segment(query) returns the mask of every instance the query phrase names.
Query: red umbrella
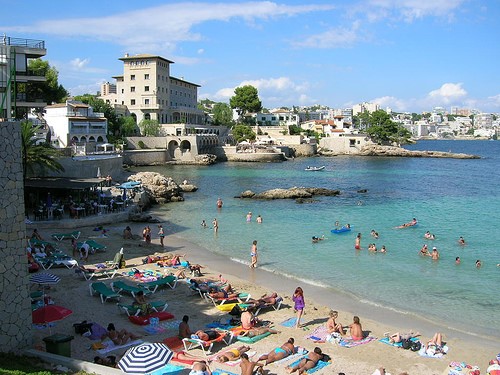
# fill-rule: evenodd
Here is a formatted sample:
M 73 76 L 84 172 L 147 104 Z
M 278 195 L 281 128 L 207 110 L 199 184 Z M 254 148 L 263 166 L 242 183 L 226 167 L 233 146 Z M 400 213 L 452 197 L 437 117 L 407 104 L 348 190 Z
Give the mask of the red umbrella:
M 45 324 L 50 323 L 61 320 L 73 313 L 71 312 L 73 311 L 61 306 L 51 305 L 47 305 L 32 311 L 32 320 L 33 324 Z

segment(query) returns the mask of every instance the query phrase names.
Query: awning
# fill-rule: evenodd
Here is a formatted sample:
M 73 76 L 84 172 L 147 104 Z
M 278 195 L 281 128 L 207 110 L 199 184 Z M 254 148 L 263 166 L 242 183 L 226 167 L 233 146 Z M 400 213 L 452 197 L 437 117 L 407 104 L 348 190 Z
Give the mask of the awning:
M 79 179 L 73 178 L 64 178 L 32 178 L 26 179 L 25 187 L 36 188 L 59 189 L 82 190 L 98 186 L 107 180 L 100 178 Z

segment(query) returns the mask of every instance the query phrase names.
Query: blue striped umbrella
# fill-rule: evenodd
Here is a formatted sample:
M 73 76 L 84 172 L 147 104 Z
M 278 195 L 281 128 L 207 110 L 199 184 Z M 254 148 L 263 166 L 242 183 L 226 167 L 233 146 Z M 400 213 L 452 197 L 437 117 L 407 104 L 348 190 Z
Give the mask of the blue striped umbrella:
M 58 283 L 61 279 L 57 276 L 53 274 L 43 272 L 45 273 L 37 273 L 30 276 L 30 282 L 37 284 L 44 285 L 53 285 Z
M 140 345 L 130 348 L 120 360 L 117 364 L 123 372 L 130 374 L 145 374 L 153 372 L 162 368 L 167 365 L 174 353 L 163 343 L 145 343 Z

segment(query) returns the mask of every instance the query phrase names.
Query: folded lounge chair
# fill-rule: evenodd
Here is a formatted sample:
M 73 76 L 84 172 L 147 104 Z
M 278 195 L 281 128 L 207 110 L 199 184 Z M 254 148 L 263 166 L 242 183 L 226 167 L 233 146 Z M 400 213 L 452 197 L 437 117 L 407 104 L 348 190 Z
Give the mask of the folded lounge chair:
M 185 350 L 187 351 L 191 349 L 200 348 L 205 356 L 208 356 L 211 352 L 213 345 L 218 342 L 222 342 L 229 346 L 233 338 L 233 333 L 229 331 L 217 331 L 218 335 L 215 339 L 206 341 L 202 340 L 198 338 L 190 337 L 192 338 L 185 338 L 182 340 Z
M 102 282 L 94 282 L 89 285 L 90 294 L 92 297 L 95 293 L 99 295 L 101 299 L 101 303 L 105 302 L 109 299 L 116 299 L 120 300 L 121 296 L 120 294 L 116 293 Z
M 126 292 L 130 294 L 135 298 L 135 295 L 140 291 L 144 292 L 145 296 L 146 295 L 154 293 L 148 289 L 128 284 L 122 281 L 116 281 L 111 283 L 111 287 L 113 291 L 117 293 Z
M 78 239 L 81 233 L 80 231 L 72 231 L 74 232 L 64 233 L 60 233 L 52 234 L 51 237 L 58 241 L 60 241 L 67 238 L 71 238 Z
M 117 302 L 117 307 L 122 311 L 123 311 L 129 316 L 139 316 L 141 311 L 141 309 L 137 306 L 118 303 Z M 168 307 L 168 303 L 163 301 L 151 301 L 150 304 L 152 308 L 153 311 L 158 312 L 164 312 L 166 311 Z
M 167 276 L 162 278 L 158 278 L 158 279 L 154 281 L 146 282 L 139 284 L 141 288 L 143 288 L 151 292 L 151 293 L 155 293 L 159 286 L 169 286 L 173 290 L 176 286 L 178 280 L 176 276 L 172 276 Z

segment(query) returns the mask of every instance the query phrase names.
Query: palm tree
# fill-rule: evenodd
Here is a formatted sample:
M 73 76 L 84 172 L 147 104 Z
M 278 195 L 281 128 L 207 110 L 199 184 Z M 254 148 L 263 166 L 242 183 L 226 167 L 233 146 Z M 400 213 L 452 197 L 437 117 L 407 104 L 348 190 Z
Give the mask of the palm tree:
M 22 158 L 23 170 L 23 178 L 25 182 L 28 171 L 32 173 L 37 165 L 42 171 L 47 169 L 54 171 L 64 171 L 63 166 L 55 159 L 59 156 L 59 152 L 52 146 L 48 143 L 37 144 L 36 133 L 40 128 L 39 126 L 33 127 L 31 122 L 27 121 L 23 121 L 21 124 Z

